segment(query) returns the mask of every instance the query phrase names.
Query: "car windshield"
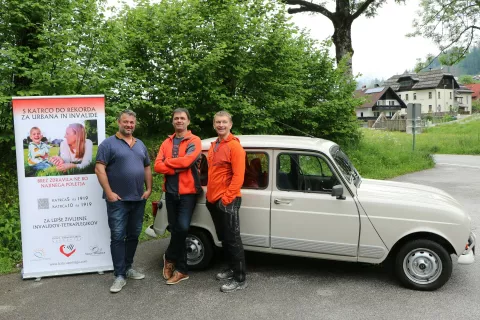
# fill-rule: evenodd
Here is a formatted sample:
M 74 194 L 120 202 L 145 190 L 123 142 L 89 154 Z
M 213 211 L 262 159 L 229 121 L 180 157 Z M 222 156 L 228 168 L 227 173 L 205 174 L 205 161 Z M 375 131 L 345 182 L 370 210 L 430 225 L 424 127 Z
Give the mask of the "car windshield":
M 355 168 L 347 156 L 338 146 L 334 146 L 331 150 L 331 154 L 334 160 L 341 171 L 346 180 L 353 184 L 357 187 L 359 187 L 361 183 L 361 176 Z

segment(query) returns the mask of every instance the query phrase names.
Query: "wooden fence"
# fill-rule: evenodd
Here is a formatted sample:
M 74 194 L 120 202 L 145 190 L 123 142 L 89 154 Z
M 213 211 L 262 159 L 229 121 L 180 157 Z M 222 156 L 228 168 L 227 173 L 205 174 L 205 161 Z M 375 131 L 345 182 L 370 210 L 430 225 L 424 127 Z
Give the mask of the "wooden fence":
M 405 132 L 406 130 L 406 120 L 404 119 L 391 120 L 387 119 L 381 119 L 375 123 L 375 120 L 369 120 L 368 123 L 368 127 L 370 128 L 374 127 L 373 128 L 378 130 L 395 131 L 401 131 Z M 374 123 L 376 125 L 373 127 Z

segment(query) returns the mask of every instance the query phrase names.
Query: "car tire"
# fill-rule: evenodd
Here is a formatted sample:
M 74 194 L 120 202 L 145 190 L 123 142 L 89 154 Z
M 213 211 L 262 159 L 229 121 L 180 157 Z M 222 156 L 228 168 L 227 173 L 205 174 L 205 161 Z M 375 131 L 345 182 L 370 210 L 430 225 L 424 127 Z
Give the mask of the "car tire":
M 213 243 L 210 237 L 205 230 L 195 228 L 190 229 L 186 239 L 187 257 L 187 265 L 190 270 L 199 270 L 204 269 L 208 267 L 214 255 Z
M 423 239 L 409 241 L 401 247 L 395 258 L 395 263 L 394 267 L 396 276 L 405 287 L 417 290 L 426 291 L 433 291 L 443 286 L 450 278 L 452 271 L 452 263 L 451 256 L 443 246 L 431 240 Z

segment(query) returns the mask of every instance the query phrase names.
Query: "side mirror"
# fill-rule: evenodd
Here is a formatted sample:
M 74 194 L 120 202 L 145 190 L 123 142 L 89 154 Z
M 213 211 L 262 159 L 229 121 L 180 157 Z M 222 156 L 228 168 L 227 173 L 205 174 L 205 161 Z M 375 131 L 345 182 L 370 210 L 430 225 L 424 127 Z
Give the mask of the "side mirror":
M 333 186 L 331 194 L 332 197 L 336 197 L 336 199 L 340 200 L 344 200 L 347 198 L 343 196 L 343 186 L 341 185 L 336 185 L 334 186 Z

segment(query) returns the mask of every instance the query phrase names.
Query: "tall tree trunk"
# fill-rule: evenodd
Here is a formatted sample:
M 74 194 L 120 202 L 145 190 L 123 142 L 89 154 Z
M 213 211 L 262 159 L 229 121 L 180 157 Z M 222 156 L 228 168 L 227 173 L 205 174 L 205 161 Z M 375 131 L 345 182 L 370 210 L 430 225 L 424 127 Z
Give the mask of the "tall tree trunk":
M 345 17 L 340 17 L 336 15 L 332 21 L 334 25 L 334 33 L 332 39 L 336 49 L 336 60 L 338 65 L 342 59 L 342 58 L 347 57 L 348 72 L 352 74 L 352 59 L 354 52 L 352 45 L 351 28 L 353 20 Z

